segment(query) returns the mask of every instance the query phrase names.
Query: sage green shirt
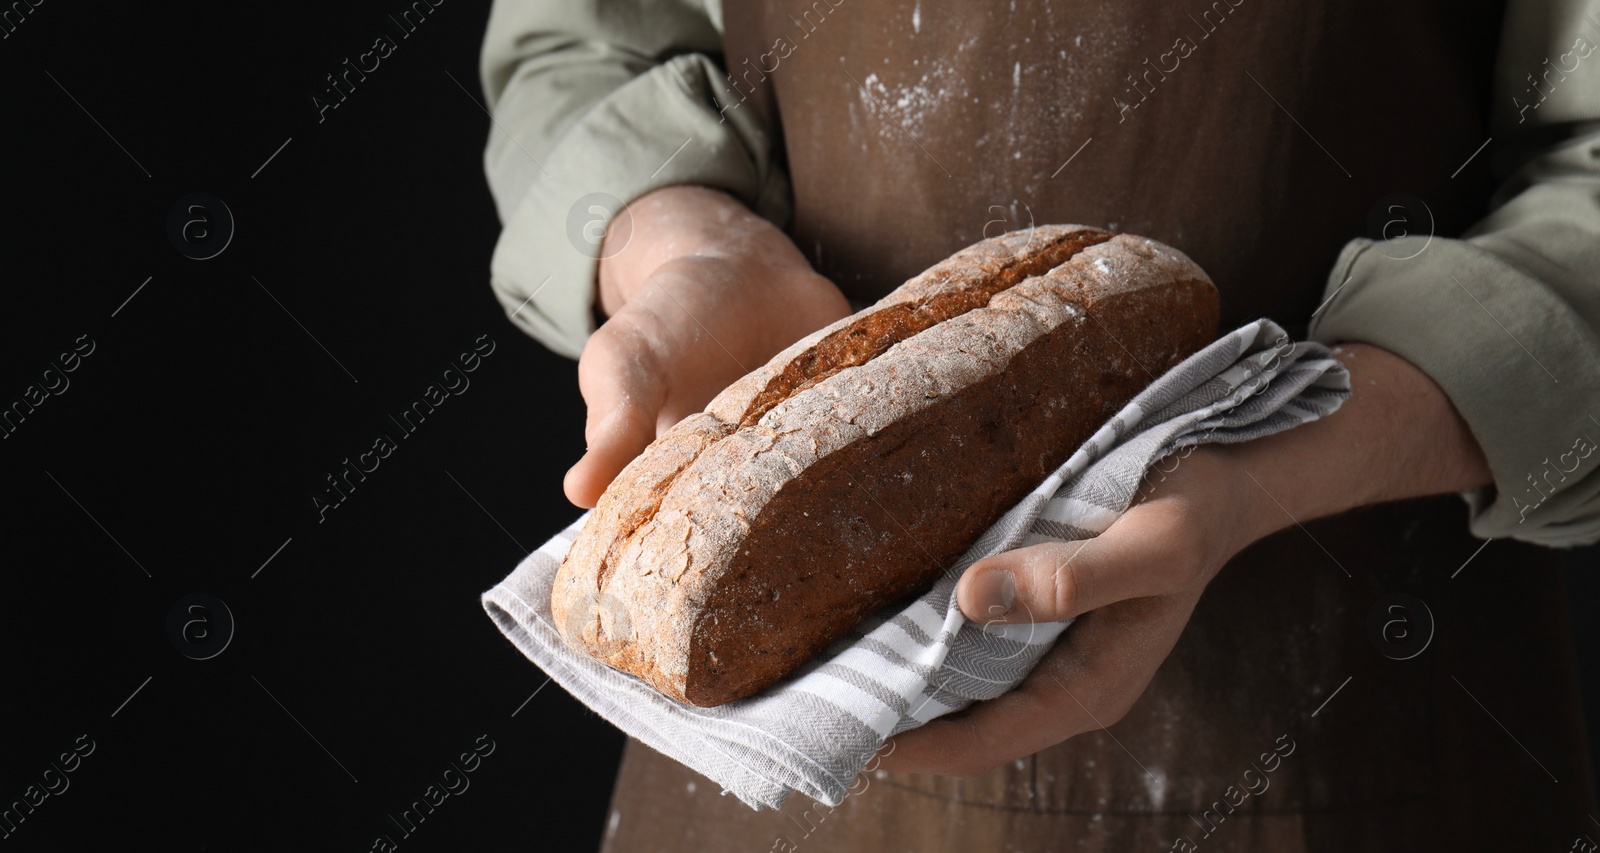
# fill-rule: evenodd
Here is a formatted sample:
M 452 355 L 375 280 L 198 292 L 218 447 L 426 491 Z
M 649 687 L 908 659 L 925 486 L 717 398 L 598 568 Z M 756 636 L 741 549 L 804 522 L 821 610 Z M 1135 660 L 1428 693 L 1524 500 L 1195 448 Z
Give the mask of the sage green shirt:
M 1351 240 L 1329 273 L 1325 301 L 1309 326 L 1314 340 L 1370 342 L 1406 358 L 1438 382 L 1460 412 L 1489 459 L 1496 486 L 1465 494 L 1474 534 L 1569 547 L 1600 539 L 1600 280 L 1600 0 L 1509 0 L 1496 66 L 1491 125 L 1495 155 L 1521 163 L 1504 181 L 1489 215 L 1458 240 L 1416 236 L 1381 242 Z M 724 90 L 720 0 L 495 0 L 484 43 L 480 75 L 494 119 L 484 165 L 504 228 L 491 261 L 491 284 L 513 323 L 558 353 L 576 358 L 592 331 L 599 234 L 618 206 L 660 187 L 689 183 L 724 189 L 781 227 L 790 215 L 788 178 L 774 160 L 775 140 L 755 110 L 718 111 L 715 97 Z M 1528 73 L 1549 70 L 1557 85 L 1530 89 Z

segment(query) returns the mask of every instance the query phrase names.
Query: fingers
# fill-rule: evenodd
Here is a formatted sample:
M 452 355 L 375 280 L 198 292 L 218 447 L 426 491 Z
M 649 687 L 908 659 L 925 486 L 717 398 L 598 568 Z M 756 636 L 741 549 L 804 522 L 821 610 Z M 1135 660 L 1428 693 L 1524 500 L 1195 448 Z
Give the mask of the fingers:
M 646 337 L 621 314 L 597 330 L 586 345 L 579 363 L 579 386 L 588 408 L 585 431 L 587 452 L 565 475 L 563 486 L 567 498 L 579 507 L 593 507 L 615 476 L 655 438 L 659 415 L 667 388 Z
M 882 769 L 961 776 L 976 776 L 1012 760 L 1031 755 L 1074 736 L 1112 726 L 1133 706 L 1179 638 L 1199 592 L 1120 602 L 1084 615 L 1016 690 L 897 736 L 879 754 Z M 1124 746 L 1137 752 L 1137 744 L 1129 743 Z
M 1074 617 L 1118 601 L 1170 593 L 1187 585 L 1196 576 L 1200 555 L 1173 548 L 1173 527 L 1164 506 L 1142 505 L 1131 509 L 1096 539 L 1059 543 L 1046 543 L 1009 551 L 979 561 L 968 569 L 957 586 L 957 601 L 966 618 L 983 623 L 1014 623 L 1054 621 Z
M 611 481 L 660 434 L 682 419 L 702 409 L 718 392 L 792 341 L 850 311 L 847 301 L 831 283 L 805 268 L 772 276 L 767 259 L 691 256 L 667 261 L 650 274 L 634 295 L 590 339 L 579 361 L 579 385 L 588 408 L 586 427 L 587 452 L 567 474 L 563 486 L 568 499 L 582 507 L 593 507 Z
M 586 428 L 587 452 L 565 476 L 564 489 L 571 502 L 592 508 L 611 481 L 660 434 L 685 417 L 701 409 L 714 395 L 746 370 L 728 348 L 744 344 L 729 331 L 731 322 L 740 312 L 726 304 L 729 274 L 725 261 L 684 259 L 667 263 L 649 277 L 647 286 L 592 335 L 579 361 L 579 385 L 588 409 Z
M 1019 689 L 960 712 L 938 719 L 892 738 L 878 754 L 880 768 L 891 771 L 960 776 L 977 776 L 1010 760 L 1031 754 L 1070 735 L 1065 733 L 1054 740 L 1033 730 L 1041 721 L 1050 717 L 1053 711 L 1040 703 L 1038 695 Z

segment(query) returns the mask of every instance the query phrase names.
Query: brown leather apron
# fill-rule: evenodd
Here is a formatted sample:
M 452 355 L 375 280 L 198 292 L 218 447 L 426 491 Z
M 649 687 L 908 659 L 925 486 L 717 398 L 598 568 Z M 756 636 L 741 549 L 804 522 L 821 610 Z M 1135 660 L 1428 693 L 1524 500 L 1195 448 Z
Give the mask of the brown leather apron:
M 1455 236 L 1484 212 L 1489 183 L 1481 168 L 1451 175 L 1486 137 L 1483 114 L 1500 13 L 1497 3 L 1293 0 L 1038 0 L 935 6 L 931 0 L 779 2 L 725 8 L 727 63 L 743 91 L 780 126 L 795 194 L 794 240 L 853 299 L 867 303 L 965 244 L 1031 223 L 1083 223 L 1150 236 L 1181 248 L 1211 273 L 1222 293 L 1225 327 L 1267 315 L 1302 335 L 1340 246 L 1367 229 L 1370 215 L 1391 192 L 1413 195 L 1400 228 Z M 1133 710 L 1108 733 L 1087 734 L 974 780 L 885 773 L 833 810 L 797 796 L 782 813 L 756 813 L 680 766 L 633 742 L 618 777 L 605 851 L 1317 850 L 1567 849 L 1580 834 L 1597 834 L 1562 593 L 1551 553 L 1503 540 L 1481 545 L 1467 534 L 1463 503 L 1449 496 L 1363 510 L 1278 533 L 1242 553 L 1211 585 L 1177 647 Z M 1432 642 L 1412 656 L 1430 618 Z

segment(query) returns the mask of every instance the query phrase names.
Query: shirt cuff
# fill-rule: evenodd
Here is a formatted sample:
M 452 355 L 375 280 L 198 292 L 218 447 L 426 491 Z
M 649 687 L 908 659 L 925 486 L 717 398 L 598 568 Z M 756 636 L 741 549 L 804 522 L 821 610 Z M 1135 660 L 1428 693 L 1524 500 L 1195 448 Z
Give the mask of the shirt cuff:
M 491 282 L 499 301 L 514 324 L 556 352 L 576 359 L 594 328 L 593 306 L 601 233 L 619 207 L 653 190 L 670 185 L 693 184 L 725 190 L 780 227 L 787 223 L 790 207 L 787 177 L 774 161 L 774 141 L 754 108 L 718 110 L 715 97 L 724 87 L 720 68 L 703 54 L 685 54 L 674 58 L 618 88 L 583 116 L 549 151 L 538 174 L 503 229 L 491 260 Z

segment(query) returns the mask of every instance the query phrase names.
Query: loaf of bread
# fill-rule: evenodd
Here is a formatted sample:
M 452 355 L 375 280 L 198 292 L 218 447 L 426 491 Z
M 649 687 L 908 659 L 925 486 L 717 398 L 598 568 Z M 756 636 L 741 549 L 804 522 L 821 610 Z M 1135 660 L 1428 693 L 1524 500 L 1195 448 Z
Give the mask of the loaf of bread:
M 1207 275 L 1181 252 L 1148 239 L 1079 226 L 1039 227 L 981 241 L 908 281 L 881 301 L 792 345 L 661 436 L 611 483 L 560 567 L 551 596 L 554 621 L 568 645 L 639 678 L 676 700 L 710 707 L 754 694 L 782 678 L 875 610 L 928 587 L 981 533 L 1068 458 L 1076 448 L 1154 378 L 1213 339 L 1219 298 Z

